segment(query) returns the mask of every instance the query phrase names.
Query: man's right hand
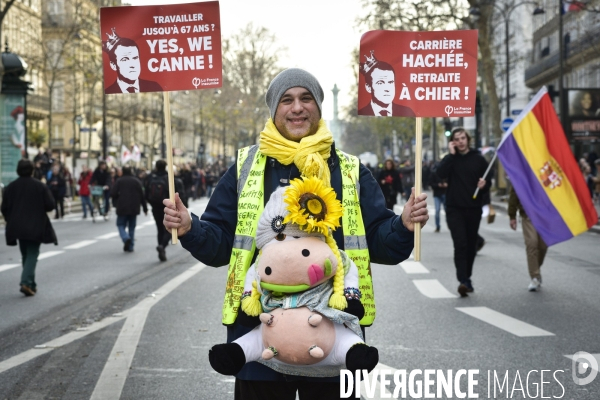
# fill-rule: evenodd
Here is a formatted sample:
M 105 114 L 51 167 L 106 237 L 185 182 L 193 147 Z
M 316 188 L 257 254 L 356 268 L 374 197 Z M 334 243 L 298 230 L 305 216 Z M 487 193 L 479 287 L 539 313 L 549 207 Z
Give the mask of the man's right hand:
M 511 219 L 510 221 L 510 225 L 511 229 L 516 230 L 517 228 L 517 220 L 515 219 Z
M 177 236 L 179 237 L 185 235 L 191 228 L 192 223 L 191 216 L 181 200 L 178 193 L 175 193 L 175 202 L 173 202 L 169 199 L 162 200 L 165 206 L 163 223 L 165 227 L 169 232 L 173 229 L 177 229 Z
M 454 142 L 452 141 L 451 140 L 448 144 L 449 153 L 453 155 L 456 153 L 456 146 Z

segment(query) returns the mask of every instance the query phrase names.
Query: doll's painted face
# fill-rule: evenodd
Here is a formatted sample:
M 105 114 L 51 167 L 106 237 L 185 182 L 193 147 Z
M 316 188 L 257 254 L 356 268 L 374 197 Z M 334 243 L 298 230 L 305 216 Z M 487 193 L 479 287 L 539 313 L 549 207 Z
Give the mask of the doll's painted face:
M 322 283 L 334 276 L 337 270 L 337 260 L 330 247 L 322 240 L 316 237 L 304 237 L 300 238 L 287 238 L 283 241 L 270 243 L 263 248 L 257 266 L 257 271 L 260 277 L 261 287 L 267 290 L 284 293 L 294 293 L 303 291 Z

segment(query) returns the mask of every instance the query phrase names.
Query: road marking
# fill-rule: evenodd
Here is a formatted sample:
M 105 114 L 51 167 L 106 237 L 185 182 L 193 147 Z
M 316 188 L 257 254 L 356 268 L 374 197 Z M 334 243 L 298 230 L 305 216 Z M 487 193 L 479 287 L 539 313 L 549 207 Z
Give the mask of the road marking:
M 486 307 L 457 307 L 456 309 L 464 313 L 517 336 L 522 337 L 554 336 L 554 334 L 545 330 L 541 329 L 529 324 Z
M 85 241 L 78 242 L 68 246 L 64 247 L 64 249 L 79 249 L 95 243 L 98 241 L 96 240 L 83 240 Z
M 421 262 L 415 261 L 405 261 L 399 264 L 404 269 L 405 273 L 410 274 L 420 274 L 429 273 L 429 271 L 423 266 Z
M 64 253 L 64 251 L 47 251 L 49 252 L 40 253 L 38 257 L 38 261 L 44 259 L 55 256 L 56 255 Z
M 152 307 L 159 301 L 183 283 L 205 268 L 205 264 L 199 263 L 172 279 L 154 292 L 157 296 L 147 297 L 130 310 L 128 318 L 125 322 L 93 391 L 90 400 L 111 399 L 119 399 L 121 394 L 132 363 L 133 358 L 143 330 L 146 319 Z
M 152 221 L 148 221 L 142 224 L 142 225 L 147 226 L 151 225 L 155 225 L 155 223 L 152 219 Z
M 0 373 L 4 372 L 12 368 L 20 365 L 49 352 L 58 347 L 63 346 L 97 331 L 106 327 L 125 318 L 127 312 L 124 312 L 122 317 L 108 317 L 98 322 L 96 322 L 88 326 L 86 331 L 73 331 L 51 341 L 34 347 L 34 348 L 14 356 L 4 361 L 0 362 Z
M 20 264 L 4 264 L 0 265 L 0 272 L 5 271 L 22 265 Z
M 102 239 L 100 240 L 108 239 L 119 236 L 119 233 L 117 232 L 114 232 L 110 233 L 96 237 L 96 239 Z
M 87 326 L 85 330 L 75 330 L 48 342 L 38 345 L 31 349 L 0 362 L 0 373 L 20 365 L 49 352 L 59 347 L 64 346 L 115 323 L 129 317 L 131 313 L 143 307 L 150 309 L 155 304 L 168 294 L 205 267 L 203 263 L 198 263 L 174 278 L 158 289 L 154 293 L 158 295 L 157 297 L 147 297 L 135 306 L 120 313 L 116 313 L 111 316 Z M 106 397 L 110 399 L 114 398 L 118 399 L 120 395 L 116 397 Z M 124 326 L 119 337 L 123 336 Z
M 413 282 L 417 288 L 421 293 L 427 297 L 435 299 L 446 298 L 455 298 L 458 296 L 448 291 L 437 279 L 423 279 L 419 280 L 413 280 Z
M 378 363 L 374 370 L 369 373 L 368 379 L 363 379 L 360 383 L 360 394 L 361 398 L 366 398 L 370 400 L 379 400 L 385 398 L 392 398 L 392 393 L 384 386 L 382 386 L 379 379 L 373 382 L 373 376 L 376 371 L 378 371 L 376 377 L 381 377 L 381 370 L 385 371 L 385 377 L 388 381 L 388 384 L 393 381 L 393 376 L 395 369 L 381 363 Z

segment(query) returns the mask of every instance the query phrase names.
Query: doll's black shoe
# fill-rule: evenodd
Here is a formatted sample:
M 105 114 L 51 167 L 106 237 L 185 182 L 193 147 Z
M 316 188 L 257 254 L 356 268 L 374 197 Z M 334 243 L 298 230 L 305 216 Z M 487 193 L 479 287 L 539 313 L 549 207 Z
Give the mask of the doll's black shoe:
M 358 343 L 350 348 L 346 355 L 346 368 L 351 371 L 362 370 L 366 369 L 369 373 L 375 368 L 379 360 L 378 352 L 377 348 L 362 343 Z
M 245 355 L 241 347 L 236 343 L 229 343 L 227 344 L 220 344 L 213 346 L 211 350 L 209 350 L 209 361 L 214 370 L 219 373 L 225 375 L 234 375 L 238 373 L 246 363 Z

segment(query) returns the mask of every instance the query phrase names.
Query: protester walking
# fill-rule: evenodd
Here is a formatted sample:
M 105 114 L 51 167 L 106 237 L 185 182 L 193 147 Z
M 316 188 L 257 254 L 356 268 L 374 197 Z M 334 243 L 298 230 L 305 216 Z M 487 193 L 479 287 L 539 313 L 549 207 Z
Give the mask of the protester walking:
M 387 209 L 393 210 L 394 205 L 397 203 L 397 194 L 403 192 L 403 187 L 399 171 L 395 168 L 393 159 L 387 159 L 385 162 L 384 167 L 379 174 L 378 179 L 379 184 L 384 196 Z
M 100 161 L 99 165 L 94 171 L 92 177 L 91 184 L 94 186 L 100 186 L 102 189 L 103 204 L 102 209 L 99 208 L 100 215 L 104 216 L 104 220 L 108 220 L 108 214 L 110 207 L 110 193 L 111 177 L 110 173 L 107 168 L 107 165 L 105 161 Z
M 23 269 L 20 284 L 20 291 L 27 296 L 34 296 L 37 292 L 37 283 L 35 277 L 35 272 L 41 244 L 53 243 L 58 244 L 57 238 L 47 214 L 55 208 L 55 201 L 48 187 L 38 180 L 32 177 L 34 166 L 30 160 L 25 159 L 18 161 L 17 170 L 18 178 L 7 186 L 4 191 L 2 203 L 0 208 L 6 222 L 5 236 L 7 245 L 14 246 L 18 243 L 22 258 Z
M 415 181 L 415 168 L 412 164 L 411 166 L 411 162 L 408 158 L 400 168 L 400 172 L 402 181 L 403 192 L 403 198 L 406 203 L 411 195 L 411 190 L 414 185 Z
M 479 151 L 469 148 L 471 137 L 463 127 L 457 127 L 452 130 L 448 146 L 449 154 L 445 156 L 438 166 L 436 172 L 440 178 L 447 179 L 448 185 L 446 196 L 446 217 L 454 245 L 454 261 L 459 282 L 458 291 L 461 297 L 467 297 L 469 293 L 474 292 L 471 276 L 477 248 L 478 232 L 481 220 L 483 203 L 482 198 L 489 189 L 491 183 L 482 178 L 487 168 L 488 163 Z M 477 197 L 472 198 L 477 188 L 480 190 Z
M 428 218 L 425 192 L 415 198 L 414 191 L 400 216 L 387 208 L 377 181 L 359 159 L 335 148 L 332 135 L 320 114 L 324 95 L 321 86 L 314 76 L 303 70 L 294 68 L 283 71 L 273 79 L 267 91 L 266 100 L 271 116 L 260 135 L 260 144 L 239 150 L 235 166 L 229 168 L 218 184 L 201 218 L 188 212 L 177 195 L 175 201 L 165 200 L 164 226 L 169 230 L 176 229 L 181 243 L 195 258 L 208 265 L 216 267 L 230 263 L 226 295 L 223 307 L 223 323 L 227 328 L 227 341 L 231 342 L 254 328 L 241 324 L 238 317 L 246 272 L 256 254 L 253 242 L 260 213 L 251 211 L 263 204 L 279 186 L 285 186 L 302 175 L 326 181 L 346 205 L 341 228 L 332 233 L 339 249 L 348 251 L 362 273 L 361 286 L 364 317 L 361 323 L 365 326 L 373 324 L 375 307 L 370 276 L 370 262 L 395 265 L 408 258 L 413 248 L 414 225 L 417 221 L 425 224 Z M 266 399 L 295 400 L 297 391 L 300 400 L 340 398 L 340 376 L 327 378 L 290 375 L 276 371 L 256 362 L 246 363 L 236 376 L 235 387 L 235 398 L 240 400 L 253 399 Z M 213 367 L 220 362 L 208 355 Z M 374 354 L 365 354 L 370 359 Z
M 55 162 L 51 169 L 48 173 L 47 178 L 47 184 L 50 189 L 52 195 L 54 199 L 56 205 L 55 212 L 55 219 L 64 218 L 64 201 L 67 191 L 67 182 L 61 170 L 60 166 Z
M 111 190 L 111 195 L 116 205 L 117 222 L 116 224 L 118 228 L 120 236 L 124 244 L 123 250 L 126 252 L 133 252 L 134 250 L 136 221 L 137 217 L 140 213 L 140 206 L 142 207 L 145 215 L 147 215 L 147 206 L 142 185 L 138 178 L 133 175 L 130 167 L 122 167 L 122 177 L 117 179 Z
M 81 200 L 83 215 L 83 219 L 87 219 L 87 211 L 89 208 L 91 219 L 95 222 L 94 214 L 94 210 L 92 204 L 90 196 L 91 194 L 90 189 L 90 185 L 92 178 L 92 173 L 87 166 L 84 164 L 78 180 L 79 188 L 79 195 Z
M 517 210 L 521 218 L 522 228 L 527 258 L 527 262 L 530 278 L 531 280 L 528 287 L 528 291 L 537 291 L 541 289 L 542 278 L 540 270 L 546 255 L 547 250 L 547 246 L 533 225 L 526 213 L 514 189 L 515 188 L 511 188 L 508 204 L 508 210 L 509 222 L 511 229 L 517 230 Z
M 172 237 L 171 232 L 166 230 L 163 224 L 164 210 L 163 200 L 168 199 L 169 197 L 168 174 L 166 170 L 167 164 L 165 160 L 157 160 L 155 164 L 155 170 L 147 178 L 145 185 L 145 197 L 152 209 L 152 213 L 157 229 L 157 245 L 156 249 L 158 253 L 158 257 L 160 261 L 167 261 L 166 252 L 166 248 L 170 242 Z M 175 182 L 175 192 L 183 194 L 184 189 L 179 178 Z
M 429 184 L 432 188 L 435 206 L 435 223 L 436 227 L 435 231 L 436 233 L 440 232 L 441 226 L 440 220 L 440 216 L 442 205 L 446 213 L 446 192 L 448 185 L 446 180 L 439 177 L 436 172 L 439 163 L 435 163 L 430 174 Z

